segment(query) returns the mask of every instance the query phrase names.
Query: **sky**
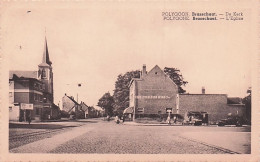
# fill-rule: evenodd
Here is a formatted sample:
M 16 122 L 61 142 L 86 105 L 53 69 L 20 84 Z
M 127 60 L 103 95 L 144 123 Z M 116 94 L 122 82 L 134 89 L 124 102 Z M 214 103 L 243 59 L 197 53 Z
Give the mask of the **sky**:
M 172 67 L 180 69 L 185 80 L 189 82 L 184 88 L 188 93 L 200 93 L 203 85 L 207 94 L 226 94 L 231 97 L 246 97 L 246 89 L 251 86 L 251 44 L 249 43 L 251 38 L 249 13 L 244 11 L 245 20 L 236 22 L 224 21 L 166 21 L 162 19 L 162 12 L 171 10 L 175 7 L 162 4 L 150 3 L 143 8 L 141 2 L 134 5 L 130 3 L 110 3 L 89 1 L 83 4 L 79 2 L 72 5 L 68 2 L 61 5 L 50 3 L 30 3 L 26 5 L 17 3 L 9 5 L 3 12 L 2 17 L 4 53 L 9 64 L 9 70 L 37 70 L 42 59 L 45 35 L 47 39 L 50 57 L 52 62 L 54 77 L 54 99 L 56 104 L 60 103 L 65 93 L 74 97 L 78 95 L 79 101 L 84 101 L 87 105 L 96 106 L 99 98 L 106 92 L 113 93 L 117 76 L 131 70 L 140 70 L 145 63 L 148 71 L 157 65 L 161 68 Z M 197 8 L 201 12 L 205 12 L 205 8 Z M 77 88 L 78 83 L 83 85 Z M 211 6 L 213 11 L 215 6 Z

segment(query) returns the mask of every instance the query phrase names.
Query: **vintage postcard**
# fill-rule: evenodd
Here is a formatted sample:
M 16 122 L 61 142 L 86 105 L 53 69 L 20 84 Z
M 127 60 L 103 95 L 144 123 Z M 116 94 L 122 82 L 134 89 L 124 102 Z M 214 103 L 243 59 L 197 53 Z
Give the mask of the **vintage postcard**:
M 259 68 L 260 36 L 259 1 L 254 0 L 248 1 L 232 0 L 228 1 L 202 0 L 169 1 L 165 0 L 126 1 L 122 0 L 102 0 L 98 1 L 86 0 L 51 1 L 47 0 L 24 1 L 2 0 L 0 10 L 0 39 L 1 99 L 0 162 L 17 161 L 154 161 L 260 161 L 259 132 Z

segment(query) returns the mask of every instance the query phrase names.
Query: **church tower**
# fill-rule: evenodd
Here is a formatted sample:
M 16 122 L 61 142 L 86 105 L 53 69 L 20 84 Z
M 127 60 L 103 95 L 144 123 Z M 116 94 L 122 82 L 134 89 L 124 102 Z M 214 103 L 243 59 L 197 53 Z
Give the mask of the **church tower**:
M 38 80 L 40 80 L 44 83 L 43 90 L 43 103 L 45 108 L 51 108 L 51 106 L 54 100 L 53 93 L 53 80 L 52 63 L 50 60 L 48 49 L 47 40 L 45 36 L 45 38 L 44 49 L 42 61 L 43 62 L 38 65 Z

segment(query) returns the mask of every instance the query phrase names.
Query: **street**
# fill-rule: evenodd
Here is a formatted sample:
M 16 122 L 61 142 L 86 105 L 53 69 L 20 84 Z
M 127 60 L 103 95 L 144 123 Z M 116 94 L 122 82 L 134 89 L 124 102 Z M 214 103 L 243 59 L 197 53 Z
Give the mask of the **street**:
M 25 126 L 25 123 L 20 125 L 16 124 L 10 124 L 9 135 L 9 149 L 11 153 L 68 153 L 105 154 L 246 154 L 250 153 L 251 139 L 250 127 L 227 127 L 205 126 L 180 126 L 158 125 L 134 125 L 127 122 L 123 124 L 117 124 L 113 121 L 108 122 L 103 120 L 103 118 L 96 119 L 90 119 L 75 121 L 54 122 L 46 123 L 33 123 Z

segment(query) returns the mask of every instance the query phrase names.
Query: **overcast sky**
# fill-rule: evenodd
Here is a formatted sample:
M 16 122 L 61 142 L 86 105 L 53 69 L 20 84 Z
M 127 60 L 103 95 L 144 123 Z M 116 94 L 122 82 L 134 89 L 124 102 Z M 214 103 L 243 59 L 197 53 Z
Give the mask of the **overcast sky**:
M 174 67 L 180 69 L 183 76 L 189 83 L 184 89 L 191 93 L 200 93 L 203 85 L 206 89 L 206 93 L 225 94 L 232 96 L 245 97 L 247 88 L 251 85 L 251 65 L 250 34 L 249 19 L 244 11 L 245 20 L 239 22 L 215 21 L 164 21 L 161 16 L 163 11 L 171 10 L 170 6 L 151 3 L 145 7 L 141 7 L 141 3 L 134 5 L 123 3 L 98 3 L 91 2 L 83 4 L 79 3 L 75 5 L 60 5 L 56 7 L 51 3 L 38 3 L 23 5 L 17 3 L 6 8 L 2 17 L 4 42 L 3 46 L 8 57 L 10 70 L 37 70 L 43 54 L 45 31 L 48 43 L 50 58 L 53 63 L 54 83 L 54 95 L 56 105 L 65 93 L 75 96 L 78 92 L 79 99 L 90 105 L 96 105 L 99 98 L 108 91 L 112 94 L 117 76 L 131 70 L 141 70 L 143 64 L 147 65 L 148 71 L 156 65 L 162 68 L 167 67 Z M 77 88 L 77 83 L 82 83 L 81 87 Z M 201 7 L 200 12 L 206 11 Z

